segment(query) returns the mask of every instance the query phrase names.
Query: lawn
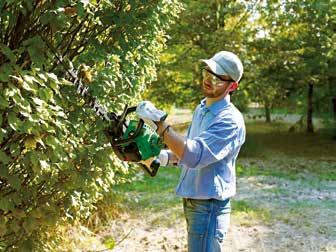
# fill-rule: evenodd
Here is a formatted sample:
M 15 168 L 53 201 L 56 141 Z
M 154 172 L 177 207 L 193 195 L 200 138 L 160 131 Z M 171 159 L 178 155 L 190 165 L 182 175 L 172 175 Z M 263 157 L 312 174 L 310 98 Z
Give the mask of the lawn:
M 266 124 L 261 122 L 247 123 L 247 139 L 237 162 L 237 194 L 232 200 L 232 222 L 227 240 L 228 251 L 336 251 L 336 230 L 334 214 L 336 210 L 336 142 L 327 131 L 309 135 L 302 133 L 288 133 L 288 125 L 280 123 Z M 179 168 L 174 167 L 160 168 L 156 177 L 140 176 L 133 182 L 120 185 L 114 188 L 113 194 L 105 204 L 106 213 L 113 209 L 114 215 L 110 215 L 110 220 L 107 225 L 95 229 L 95 234 L 102 246 L 117 251 L 186 251 L 186 236 L 181 199 L 175 195 L 175 188 L 179 175 Z

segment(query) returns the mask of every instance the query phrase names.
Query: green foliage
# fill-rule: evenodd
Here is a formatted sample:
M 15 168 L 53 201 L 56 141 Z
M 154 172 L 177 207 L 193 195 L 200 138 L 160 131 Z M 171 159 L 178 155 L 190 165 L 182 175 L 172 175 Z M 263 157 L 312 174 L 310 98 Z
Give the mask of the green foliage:
M 324 112 L 331 111 L 331 100 L 336 93 L 333 83 L 335 79 L 335 58 L 336 46 L 331 41 L 335 40 L 334 28 L 336 23 L 336 10 L 334 1 L 316 1 L 270 1 L 257 7 L 259 16 L 254 22 L 255 38 L 248 45 L 249 51 L 253 52 L 251 59 L 255 72 L 249 77 L 254 83 L 255 89 L 251 89 L 251 93 L 259 103 L 264 104 L 265 108 L 280 107 L 287 107 L 293 110 L 299 108 L 304 114 L 309 110 L 309 106 L 313 106 L 315 111 Z M 309 84 L 313 85 L 315 91 L 312 104 L 307 99 L 306 91 Z
M 266 118 L 270 119 L 270 114 L 273 108 L 286 108 L 291 111 L 299 111 L 305 115 L 311 106 L 317 113 L 327 113 L 336 115 L 336 111 L 332 106 L 332 98 L 336 99 L 335 78 L 336 57 L 335 38 L 336 10 L 334 1 L 297 1 L 228 1 L 184 1 L 184 11 L 180 16 L 179 20 L 170 31 L 171 39 L 166 50 L 160 59 L 160 66 L 157 79 L 146 93 L 146 97 L 156 103 L 168 108 L 172 106 L 194 108 L 202 97 L 200 90 L 201 77 L 200 72 L 201 65 L 199 59 L 211 57 L 215 52 L 222 50 L 232 51 L 239 55 L 243 62 L 245 72 L 239 88 L 232 97 L 232 101 L 243 111 L 247 110 L 247 106 L 250 101 L 256 102 L 265 108 Z M 314 92 L 312 101 L 307 99 L 307 85 L 313 85 Z M 336 121 L 332 118 L 334 127 Z
M 62 219 L 74 220 L 87 217 L 95 210 L 94 203 L 103 198 L 104 193 L 110 191 L 115 184 L 123 180 L 122 176 L 129 167 L 117 160 L 103 132 L 106 123 L 95 117 L 91 110 L 83 107 L 83 102 L 75 93 L 74 86 L 66 80 L 65 70 L 59 63 L 53 52 L 53 47 L 62 57 L 72 60 L 76 66 L 84 64 L 90 68 L 83 73 L 94 76 L 93 82 L 87 81 L 90 89 L 110 111 L 119 111 L 125 104 L 135 102 L 140 96 L 146 85 L 155 79 L 155 65 L 166 41 L 165 31 L 176 16 L 180 7 L 176 1 L 55 1 L 5 0 L 0 2 L 0 144 L 0 246 L 5 249 L 44 250 L 43 244 L 38 244 L 40 233 L 52 232 L 55 223 Z
M 169 31 L 172 38 L 169 42 L 169 46 L 161 58 L 157 81 L 153 83 L 151 87 L 146 94 L 147 98 L 163 106 L 169 107 L 173 105 L 181 107 L 194 108 L 199 102 L 202 97 L 200 86 L 201 84 L 201 66 L 200 59 L 209 58 L 215 53 L 222 50 L 234 51 L 242 59 L 244 64 L 247 59 L 244 44 L 249 31 L 246 27 L 249 18 L 253 11 L 254 2 L 246 1 L 219 1 L 215 0 L 207 1 L 203 0 L 201 1 L 184 1 L 184 11 L 180 16 L 179 22 Z M 232 98 L 237 106 L 242 109 L 246 108 L 249 98 L 245 92 L 245 81 L 242 81 L 239 89 Z M 246 68 L 247 71 L 253 71 L 248 69 Z

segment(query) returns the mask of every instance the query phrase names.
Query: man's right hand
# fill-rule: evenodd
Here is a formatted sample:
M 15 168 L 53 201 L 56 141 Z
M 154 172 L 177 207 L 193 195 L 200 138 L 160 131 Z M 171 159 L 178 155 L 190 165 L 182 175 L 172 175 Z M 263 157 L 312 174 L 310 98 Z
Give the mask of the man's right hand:
M 149 101 L 142 101 L 137 105 L 136 112 L 140 118 L 144 119 L 145 120 L 150 120 L 156 123 L 161 122 L 162 122 L 166 119 L 167 115 L 167 113 L 158 109 Z

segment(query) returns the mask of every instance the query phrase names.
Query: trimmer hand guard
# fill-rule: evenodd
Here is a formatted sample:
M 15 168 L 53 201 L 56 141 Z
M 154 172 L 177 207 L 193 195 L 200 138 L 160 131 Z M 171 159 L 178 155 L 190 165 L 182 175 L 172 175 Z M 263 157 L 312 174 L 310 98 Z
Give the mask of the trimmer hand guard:
M 140 163 L 139 162 L 159 155 L 160 151 L 163 146 L 161 140 L 154 130 L 144 123 L 144 122 L 141 118 L 138 122 L 134 120 L 130 121 L 131 122 L 126 121 L 126 116 L 130 113 L 135 111 L 136 107 L 127 108 L 127 105 L 120 116 L 113 114 L 112 116 L 115 120 L 110 120 L 111 124 L 109 128 L 105 129 L 104 133 L 107 135 L 110 140 L 113 149 L 119 159 L 123 161 L 132 162 L 137 162 L 146 173 L 153 177 L 157 174 L 160 164 L 158 160 L 153 161 L 150 167 Z

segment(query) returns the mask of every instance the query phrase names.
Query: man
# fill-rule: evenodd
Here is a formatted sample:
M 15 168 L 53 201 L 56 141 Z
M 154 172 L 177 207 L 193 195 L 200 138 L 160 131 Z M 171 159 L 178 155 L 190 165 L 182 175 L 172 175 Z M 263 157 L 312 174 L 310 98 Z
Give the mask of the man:
M 203 60 L 205 67 L 202 71 L 203 77 L 202 90 L 205 97 L 194 111 L 192 122 L 189 128 L 186 138 L 179 135 L 165 122 L 157 119 L 161 111 L 154 109 L 142 118 L 154 120 L 158 127 L 157 131 L 171 151 L 167 152 L 163 151 L 160 155 L 162 161 L 168 157 L 170 163 L 177 159 L 182 170 L 176 190 L 177 195 L 182 196 L 185 216 L 187 221 L 188 239 L 188 251 L 192 252 L 205 251 L 223 251 L 223 241 L 227 232 L 230 220 L 230 198 L 236 193 L 236 181 L 235 164 L 240 148 L 245 140 L 245 129 L 243 117 L 236 107 L 230 101 L 230 93 L 236 89 L 243 73 L 243 67 L 241 62 L 235 54 L 225 51 L 221 51 L 214 55 L 211 59 Z

